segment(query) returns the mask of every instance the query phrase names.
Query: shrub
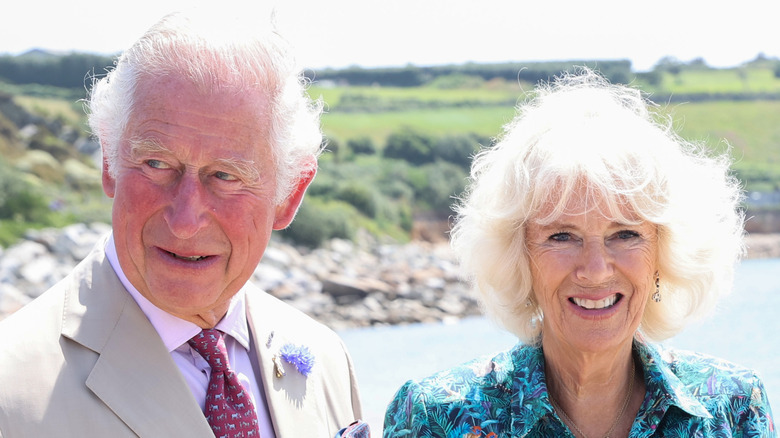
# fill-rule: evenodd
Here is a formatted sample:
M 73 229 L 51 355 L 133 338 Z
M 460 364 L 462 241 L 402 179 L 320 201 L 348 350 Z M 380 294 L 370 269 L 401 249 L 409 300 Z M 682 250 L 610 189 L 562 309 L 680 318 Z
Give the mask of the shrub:
M 428 85 L 434 88 L 447 89 L 478 88 L 484 85 L 485 81 L 483 77 L 475 75 L 470 75 L 458 73 L 439 76 L 432 80 Z
M 46 128 L 40 128 L 39 130 L 30 140 L 29 148 L 32 150 L 41 150 L 50 154 L 59 161 L 63 161 L 68 158 L 72 158 L 76 156 L 71 145 L 55 136 Z
M 329 137 L 323 140 L 325 142 L 326 148 L 325 150 L 327 155 L 331 156 L 334 162 L 343 162 L 351 160 L 354 154 L 352 153 L 351 149 L 348 144 L 345 144 L 335 138 Z
M 460 167 L 451 163 L 440 161 L 419 168 L 420 172 L 416 175 L 416 184 L 415 184 L 417 199 L 421 202 L 425 203 L 429 208 L 435 212 L 445 214 L 451 212 L 451 206 L 454 197 L 458 195 L 464 190 L 467 176 L 467 172 Z M 422 177 L 424 175 L 424 181 L 417 179 Z
M 351 139 L 347 141 L 347 145 L 352 152 L 356 154 L 369 155 L 373 155 L 377 153 L 377 149 L 373 141 L 370 137 L 366 136 L 362 137 Z
M 388 158 L 393 158 L 402 159 L 416 165 L 424 164 L 433 161 L 433 148 L 434 140 L 431 136 L 419 132 L 407 127 L 388 136 L 386 145 L 382 154 Z
M 352 181 L 343 185 L 340 190 L 336 193 L 336 199 L 344 201 L 353 206 L 364 215 L 370 218 L 375 218 L 377 215 L 379 200 L 379 194 L 373 189 L 364 183 L 359 181 Z
M 354 225 L 356 213 L 354 207 L 340 201 L 324 202 L 315 198 L 307 198 L 302 204 L 294 221 L 288 228 L 279 232 L 280 236 L 297 245 L 313 248 L 321 246 L 325 241 L 333 238 L 352 239 L 354 235 Z
M 433 149 L 434 156 L 439 159 L 453 163 L 465 169 L 469 168 L 474 154 L 478 151 L 480 145 L 487 145 L 490 140 L 472 133 L 471 134 L 453 135 L 439 138 L 436 142 Z
M 18 222 L 33 223 L 47 223 L 49 212 L 48 203 L 45 197 L 31 184 L 23 177 L 22 173 L 17 171 L 0 160 L 0 219 L 10 219 Z

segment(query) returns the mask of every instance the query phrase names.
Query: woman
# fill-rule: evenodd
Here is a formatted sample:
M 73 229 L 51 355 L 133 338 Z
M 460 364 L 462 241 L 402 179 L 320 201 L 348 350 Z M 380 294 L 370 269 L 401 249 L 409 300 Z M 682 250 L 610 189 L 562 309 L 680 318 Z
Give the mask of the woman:
M 422 380 L 406 382 L 389 405 L 385 420 L 384 437 L 608 437 L 774 436 L 774 426 L 762 381 L 750 370 L 700 354 L 665 350 L 650 343 L 676 335 L 688 321 L 706 312 L 731 285 L 734 266 L 743 251 L 743 217 L 738 208 L 740 193 L 738 182 L 729 175 L 727 157 L 708 157 L 704 150 L 677 137 L 657 116 L 637 90 L 610 84 L 592 72 L 585 70 L 540 87 L 535 98 L 520 108 L 518 117 L 509 125 L 499 143 L 477 155 L 472 168 L 472 183 L 460 205 L 451 241 L 475 289 L 480 292 L 486 310 L 523 343 L 490 359 L 474 361 Z

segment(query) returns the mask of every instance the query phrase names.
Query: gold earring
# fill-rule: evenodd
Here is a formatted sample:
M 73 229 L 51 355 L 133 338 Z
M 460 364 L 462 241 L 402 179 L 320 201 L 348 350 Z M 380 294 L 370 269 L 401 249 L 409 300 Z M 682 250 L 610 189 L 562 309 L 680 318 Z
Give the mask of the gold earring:
M 655 291 L 653 295 L 652 296 L 653 301 L 658 302 L 660 302 L 662 298 L 660 292 L 660 279 L 658 271 L 656 271 L 655 276 Z

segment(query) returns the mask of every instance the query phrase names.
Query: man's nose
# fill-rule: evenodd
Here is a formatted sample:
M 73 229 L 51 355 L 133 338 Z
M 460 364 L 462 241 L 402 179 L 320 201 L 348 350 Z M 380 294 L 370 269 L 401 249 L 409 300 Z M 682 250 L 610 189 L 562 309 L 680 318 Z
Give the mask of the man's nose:
M 197 175 L 184 174 L 178 181 L 172 194 L 172 198 L 164 213 L 164 217 L 171 231 L 177 238 L 186 239 L 193 237 L 208 224 L 208 213 L 209 209 L 207 192 Z

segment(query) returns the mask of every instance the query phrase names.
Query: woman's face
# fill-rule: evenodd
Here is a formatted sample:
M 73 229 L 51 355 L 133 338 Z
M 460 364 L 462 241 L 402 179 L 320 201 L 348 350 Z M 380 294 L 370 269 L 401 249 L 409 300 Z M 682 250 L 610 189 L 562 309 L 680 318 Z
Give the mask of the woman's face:
M 569 351 L 586 352 L 601 352 L 630 343 L 641 320 L 648 297 L 654 287 L 657 251 L 657 227 L 647 222 L 634 225 L 620 223 L 601 215 L 607 208 L 588 208 L 579 198 L 568 203 L 565 213 L 550 224 L 540 224 L 530 220 L 526 229 L 526 239 L 531 265 L 534 296 L 544 314 L 542 331 L 544 346 L 555 344 Z M 625 216 L 632 217 L 631 211 L 624 211 Z

